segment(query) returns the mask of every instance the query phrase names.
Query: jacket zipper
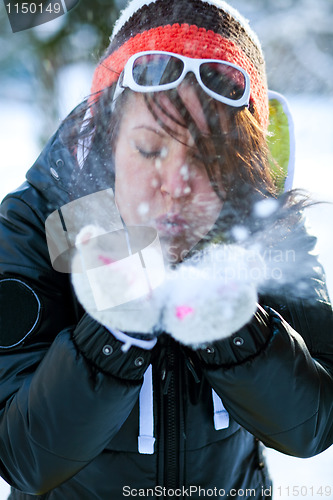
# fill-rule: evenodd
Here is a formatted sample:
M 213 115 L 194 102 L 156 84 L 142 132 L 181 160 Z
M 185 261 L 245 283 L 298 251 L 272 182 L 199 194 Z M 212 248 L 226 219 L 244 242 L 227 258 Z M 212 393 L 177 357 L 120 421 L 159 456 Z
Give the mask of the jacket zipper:
M 164 395 L 164 441 L 165 445 L 164 458 L 164 479 L 166 489 L 176 489 L 179 485 L 179 454 L 180 424 L 180 418 L 178 401 L 179 401 L 176 383 L 178 380 L 178 367 L 176 363 L 175 354 L 170 344 L 167 353 L 167 363 L 168 371 L 166 376 L 168 377 L 166 389 L 166 393 Z
M 163 347 L 159 363 L 156 364 L 155 378 L 156 382 L 155 387 L 155 393 L 159 402 L 159 413 L 157 433 L 158 433 L 158 444 L 157 484 L 163 486 L 166 491 L 180 488 L 185 476 L 184 461 L 179 458 L 185 455 L 184 407 L 181 395 L 183 393 L 182 388 L 183 383 L 182 378 L 182 367 L 181 354 L 178 346 L 168 335 L 162 336 L 160 341 Z

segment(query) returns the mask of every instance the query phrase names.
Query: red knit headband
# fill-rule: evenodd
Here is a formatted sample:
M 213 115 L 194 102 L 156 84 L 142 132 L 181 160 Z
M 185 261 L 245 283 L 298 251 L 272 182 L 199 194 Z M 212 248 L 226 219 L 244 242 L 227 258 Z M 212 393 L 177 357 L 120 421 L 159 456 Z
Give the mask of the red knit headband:
M 110 86 L 117 81 L 128 60 L 132 55 L 141 51 L 152 50 L 159 50 L 171 52 L 190 57 L 206 59 L 208 58 L 226 61 L 239 65 L 249 74 L 251 83 L 251 100 L 259 116 L 260 123 L 265 130 L 268 125 L 268 108 L 267 89 L 265 83 L 260 77 L 257 70 L 251 61 L 240 48 L 231 40 L 204 28 L 185 24 L 176 24 L 158 27 L 140 33 L 124 42 L 121 46 L 99 64 L 94 73 L 91 92 L 95 94 Z

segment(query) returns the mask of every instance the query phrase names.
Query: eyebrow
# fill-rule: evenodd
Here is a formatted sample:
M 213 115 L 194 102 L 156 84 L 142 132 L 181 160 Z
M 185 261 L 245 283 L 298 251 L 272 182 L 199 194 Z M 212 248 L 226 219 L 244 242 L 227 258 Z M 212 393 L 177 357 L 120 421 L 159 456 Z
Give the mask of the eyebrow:
M 165 137 L 166 135 L 163 130 L 159 130 L 155 128 L 148 125 L 139 125 L 135 127 L 134 126 L 133 130 L 141 129 L 145 129 L 153 132 L 158 135 L 162 137 Z
M 133 128 L 133 130 L 144 129 L 148 130 L 153 132 L 162 138 L 170 137 L 182 143 L 185 143 L 181 141 L 182 135 L 182 134 L 176 131 L 172 134 L 170 134 L 162 129 L 160 130 L 151 126 L 142 124 L 144 125 L 139 125 Z

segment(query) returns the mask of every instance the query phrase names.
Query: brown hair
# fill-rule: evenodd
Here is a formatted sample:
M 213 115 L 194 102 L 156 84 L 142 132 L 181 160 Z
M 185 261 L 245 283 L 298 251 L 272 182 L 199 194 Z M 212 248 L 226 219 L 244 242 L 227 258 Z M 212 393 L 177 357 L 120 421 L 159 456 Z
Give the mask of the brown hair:
M 260 193 L 265 196 L 277 196 L 278 192 L 272 177 L 269 161 L 269 152 L 266 140 L 266 135 L 261 126 L 257 115 L 252 107 L 239 109 L 221 103 L 209 97 L 191 76 L 187 81 L 192 80 L 190 86 L 194 86 L 204 112 L 209 131 L 208 135 L 201 134 L 190 111 L 185 105 L 176 89 L 165 92 L 170 102 L 180 113 L 183 121 L 179 123 L 190 131 L 212 184 L 218 196 L 225 200 L 230 195 L 235 196 L 235 192 L 242 186 L 246 186 L 251 191 Z M 166 108 L 161 106 L 157 93 L 146 95 L 146 103 L 157 122 L 172 136 L 174 132 L 163 122 L 155 110 L 159 108 L 166 116 L 176 121 Z M 224 192 L 219 192 L 217 176 L 222 182 Z

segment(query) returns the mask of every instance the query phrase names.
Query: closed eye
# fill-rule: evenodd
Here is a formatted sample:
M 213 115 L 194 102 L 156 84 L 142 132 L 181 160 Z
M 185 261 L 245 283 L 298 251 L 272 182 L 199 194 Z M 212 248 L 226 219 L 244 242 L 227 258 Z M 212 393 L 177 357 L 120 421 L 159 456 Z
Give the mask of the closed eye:
M 155 159 L 161 157 L 162 153 L 162 150 L 158 149 L 159 150 L 148 151 L 137 147 L 138 152 L 145 158 L 148 159 Z

